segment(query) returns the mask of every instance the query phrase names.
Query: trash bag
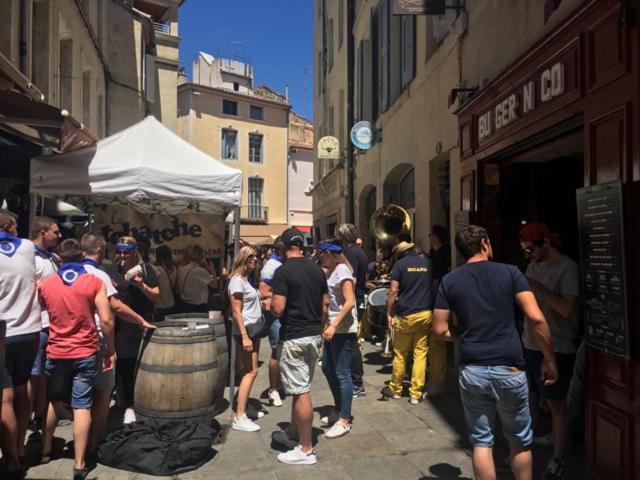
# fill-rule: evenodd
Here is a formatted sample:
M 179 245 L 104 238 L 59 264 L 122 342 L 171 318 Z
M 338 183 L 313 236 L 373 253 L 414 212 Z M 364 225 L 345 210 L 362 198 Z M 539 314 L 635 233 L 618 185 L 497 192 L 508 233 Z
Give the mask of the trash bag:
M 160 423 L 150 421 L 127 424 L 107 436 L 98 448 L 98 459 L 101 464 L 114 468 L 140 473 L 162 476 L 169 476 L 197 469 L 210 460 L 217 453 L 211 447 L 218 433 L 216 429 L 187 421 Z

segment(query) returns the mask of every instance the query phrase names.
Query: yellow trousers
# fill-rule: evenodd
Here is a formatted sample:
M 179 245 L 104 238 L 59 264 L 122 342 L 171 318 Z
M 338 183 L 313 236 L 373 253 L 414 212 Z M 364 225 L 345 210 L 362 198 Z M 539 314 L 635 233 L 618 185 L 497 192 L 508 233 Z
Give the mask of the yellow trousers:
M 403 380 L 405 375 L 407 362 L 410 353 L 413 353 L 413 366 L 411 375 L 410 398 L 420 398 L 424 390 L 427 365 L 427 359 L 429 352 L 429 339 L 431 332 L 431 326 L 432 312 L 426 310 L 405 316 L 396 317 L 393 345 L 394 349 L 394 356 L 392 366 L 392 377 L 389 386 L 394 393 L 398 395 L 402 393 Z M 442 383 L 446 369 L 446 350 L 442 344 L 437 347 L 434 341 L 434 355 L 430 355 L 430 368 L 433 376 L 429 379 L 433 383 Z

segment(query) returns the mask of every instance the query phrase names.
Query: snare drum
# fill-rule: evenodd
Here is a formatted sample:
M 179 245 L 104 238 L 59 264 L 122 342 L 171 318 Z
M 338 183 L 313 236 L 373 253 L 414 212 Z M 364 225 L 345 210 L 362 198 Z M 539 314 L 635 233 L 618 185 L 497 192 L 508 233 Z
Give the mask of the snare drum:
M 369 291 L 367 298 L 368 309 L 369 313 L 369 323 L 377 332 L 373 333 L 378 333 L 382 332 L 383 336 L 387 328 L 386 305 L 388 296 L 390 289 L 389 287 L 378 287 Z

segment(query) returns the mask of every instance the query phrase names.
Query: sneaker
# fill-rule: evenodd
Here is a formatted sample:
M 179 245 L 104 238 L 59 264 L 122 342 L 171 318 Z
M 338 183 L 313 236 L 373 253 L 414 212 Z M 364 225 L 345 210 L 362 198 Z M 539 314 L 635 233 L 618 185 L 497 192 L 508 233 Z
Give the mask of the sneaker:
M 310 454 L 303 453 L 299 445 L 294 448 L 286 452 L 282 453 L 277 456 L 278 461 L 282 463 L 293 465 L 312 465 L 317 463 L 317 458 L 314 450 Z
M 281 430 L 273 432 L 271 437 L 273 442 L 282 446 L 283 446 L 289 450 L 295 449 L 298 445 L 298 440 L 289 438 L 286 432 Z
M 422 397 L 418 397 L 420 398 L 410 398 L 410 401 L 409 401 L 411 405 L 417 405 L 421 403 L 422 401 Z
M 346 434 L 351 430 L 351 424 L 344 424 L 340 422 L 335 422 L 332 427 L 328 429 L 325 433 L 325 437 L 329 439 L 337 438 Z
M 534 438 L 534 444 L 539 447 L 544 448 L 550 449 L 553 448 L 554 444 L 554 437 L 553 432 L 549 432 L 548 434 L 537 437 Z
M 282 400 L 278 391 L 279 390 L 271 390 L 268 392 L 268 396 L 269 402 L 272 406 L 277 407 L 281 407 L 283 404 Z
M 249 432 L 256 432 L 260 430 L 260 426 L 256 424 L 251 420 L 250 420 L 245 413 L 240 419 L 234 417 L 232 423 L 232 429 L 240 431 Z
M 391 389 L 389 386 L 385 386 L 381 391 L 381 393 L 384 397 L 388 398 L 399 399 L 401 398 L 401 395 L 395 394 Z
M 366 392 L 364 387 L 363 385 L 361 386 L 354 386 L 353 393 L 353 397 L 355 398 L 363 396 L 366 396 Z
M 131 408 L 127 408 L 125 411 L 123 420 L 123 424 L 128 424 L 136 422 L 136 418 L 135 411 Z
M 546 470 L 543 476 L 543 480 L 563 480 L 566 468 L 566 463 L 562 460 L 555 458 L 551 458 L 548 463 Z

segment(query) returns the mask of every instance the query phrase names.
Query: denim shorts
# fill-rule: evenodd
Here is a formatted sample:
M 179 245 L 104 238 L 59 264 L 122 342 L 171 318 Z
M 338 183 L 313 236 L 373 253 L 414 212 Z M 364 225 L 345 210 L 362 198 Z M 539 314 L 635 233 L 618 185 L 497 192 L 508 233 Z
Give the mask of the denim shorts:
M 279 347 L 280 341 L 280 335 L 281 323 L 279 319 L 274 316 L 268 311 L 264 311 L 264 317 L 269 327 L 269 332 L 268 336 L 272 351 Z
M 504 436 L 510 443 L 522 446 L 528 446 L 533 442 L 532 422 L 529 407 L 527 378 L 525 372 L 506 366 L 490 366 L 466 365 L 461 367 L 459 375 L 459 386 L 465 415 L 465 419 L 470 441 L 474 447 L 491 447 L 494 443 L 494 435 L 496 412 L 500 419 Z
M 46 349 L 48 341 L 49 335 L 49 327 L 45 327 L 39 334 L 39 347 L 38 352 L 31 371 L 31 376 L 40 376 L 44 375 L 44 372 L 46 360 Z
M 70 399 L 70 406 L 74 409 L 89 409 L 92 405 L 92 398 L 95 378 L 97 373 L 97 355 L 93 355 L 80 359 L 47 359 L 45 370 L 48 378 L 48 397 L 49 401 L 66 401 Z
M 318 335 L 294 339 L 284 341 L 279 361 L 281 380 L 282 386 L 287 394 L 296 395 L 300 395 L 309 392 L 322 341 L 322 337 Z

